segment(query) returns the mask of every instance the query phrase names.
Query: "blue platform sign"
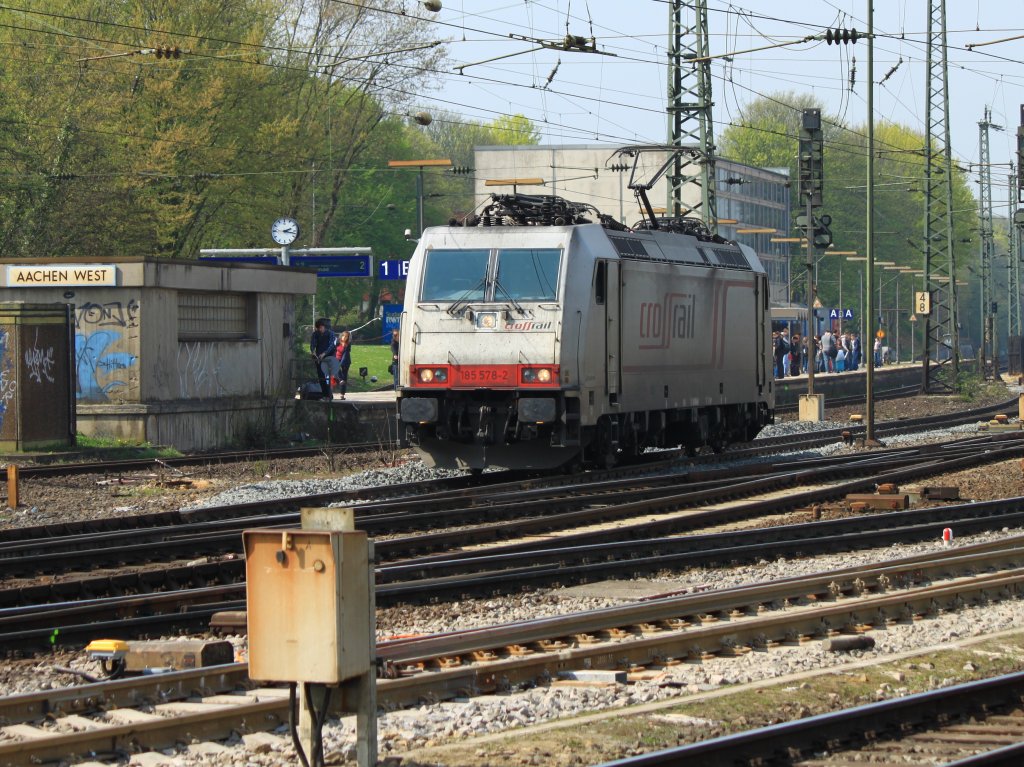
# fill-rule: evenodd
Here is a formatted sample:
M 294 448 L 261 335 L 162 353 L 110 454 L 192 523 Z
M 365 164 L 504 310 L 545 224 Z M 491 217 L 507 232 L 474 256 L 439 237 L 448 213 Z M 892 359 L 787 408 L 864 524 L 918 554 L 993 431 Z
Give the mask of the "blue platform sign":
M 403 280 L 407 279 L 409 264 L 409 260 L 383 260 L 378 265 L 378 279 L 383 280 Z
M 312 255 L 294 255 L 290 256 L 291 266 L 317 269 L 318 277 L 371 277 L 371 255 Z
M 313 254 L 305 255 L 291 254 L 290 259 L 290 266 L 316 269 L 318 277 L 369 277 L 371 273 L 371 255 L 347 255 Z M 276 265 L 280 263 L 280 257 L 276 255 L 243 255 L 237 256 L 201 255 L 200 259 L 232 263 L 247 263 Z
M 854 312 L 852 308 L 833 308 L 829 310 L 829 319 L 834 320 L 849 321 L 854 319 Z
M 398 329 L 400 324 L 401 315 L 404 308 L 402 304 L 385 304 L 381 306 L 383 311 L 382 318 L 382 344 L 391 344 L 392 332 Z

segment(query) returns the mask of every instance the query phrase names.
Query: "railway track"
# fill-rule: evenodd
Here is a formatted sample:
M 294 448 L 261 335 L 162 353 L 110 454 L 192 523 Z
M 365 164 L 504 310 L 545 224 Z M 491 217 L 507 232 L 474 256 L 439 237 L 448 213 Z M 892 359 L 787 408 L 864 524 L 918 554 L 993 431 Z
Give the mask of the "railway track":
M 652 497 L 612 504 L 608 496 L 598 495 L 596 500 L 570 499 L 592 505 L 582 510 L 552 513 L 553 499 L 529 500 L 547 507 L 548 515 L 433 534 L 377 541 L 376 549 L 383 563 L 377 570 L 380 605 L 497 594 L 523 588 L 635 575 L 670 568 L 709 566 L 722 561 L 741 561 L 940 537 L 943 527 L 955 527 L 958 535 L 1018 525 L 1024 520 L 1018 499 L 976 503 L 699 536 L 674 536 L 714 525 L 804 507 L 872 487 L 878 481 L 905 481 L 914 477 L 1024 455 L 1024 436 L 1001 435 L 967 440 L 959 444 L 899 450 L 861 464 L 844 459 L 815 459 L 815 468 L 781 469 L 738 485 L 711 480 L 696 490 L 668 485 Z M 77 642 L 104 632 L 120 636 L 202 627 L 214 612 L 244 609 L 244 562 L 236 555 L 225 560 L 0 590 L 0 647 L 36 646 L 53 638 L 56 628 L 62 642 Z M 55 557 L 97 557 L 96 550 L 53 555 L 40 559 L 30 555 L 0 562 L 46 570 Z M 514 536 L 561 529 L 562 535 L 476 548 L 480 540 Z M 158 541 L 118 555 L 130 559 L 158 549 Z M 220 544 L 238 546 L 239 536 L 237 531 L 213 535 Z M 780 494 L 778 489 L 810 484 L 814 489 Z M 189 535 L 174 545 L 195 548 L 197 538 Z M 446 553 L 414 556 L 415 552 L 437 549 L 444 544 Z M 740 504 L 734 499 L 759 492 L 763 497 Z M 494 507 L 472 506 L 465 511 L 476 516 Z M 372 527 L 373 515 L 360 522 L 360 527 Z M 113 590 L 121 596 L 96 598 Z
M 15 551 L 17 543 L 56 546 L 57 539 L 78 535 L 83 542 L 91 535 L 127 531 L 134 540 L 147 528 L 170 528 L 203 522 L 215 523 L 226 519 L 269 517 L 297 512 L 302 507 L 336 505 L 401 500 L 409 506 L 413 498 L 421 510 L 433 502 L 438 508 L 459 497 L 471 498 L 474 494 L 514 493 L 547 488 L 566 488 L 603 481 L 615 482 L 632 477 L 679 470 L 682 460 L 689 466 L 712 465 L 722 459 L 711 455 L 688 457 L 677 451 L 644 454 L 638 464 L 568 476 L 560 475 L 530 476 L 523 472 L 505 472 L 381 486 L 248 503 L 206 507 L 194 509 L 0 530 L 0 558 L 6 551 Z M 775 452 L 811 449 L 843 440 L 852 440 L 863 434 L 864 426 L 851 425 L 844 428 L 821 430 L 810 433 L 756 440 L 747 447 L 735 447 L 724 455 L 733 460 L 758 457 Z M 1016 399 L 992 406 L 967 410 L 960 414 L 901 420 L 877 424 L 876 435 L 883 436 L 975 422 L 1016 405 Z
M 40 478 L 95 474 L 106 475 L 180 467 L 201 466 L 279 459 L 305 458 L 328 454 L 369 453 L 392 449 L 396 446 L 377 442 L 362 443 L 325 444 L 267 449 L 228 451 L 180 456 L 152 457 L 103 461 L 35 463 L 18 467 L 21 478 Z M 0 479 L 7 481 L 7 470 L 4 466 L 0 471 Z M 49 456 L 40 456 L 37 460 L 50 460 Z
M 401 639 L 377 645 L 382 677 L 378 681 L 378 702 L 384 709 L 414 705 L 423 701 L 500 691 L 524 684 L 543 683 L 570 669 L 608 670 L 625 675 L 651 669 L 671 670 L 677 662 L 771 651 L 777 644 L 810 642 L 844 633 L 863 633 L 929 617 L 965 605 L 1019 598 L 1024 591 L 1024 542 L 1019 539 L 996 546 L 969 547 L 955 553 L 916 557 L 770 583 L 657 599 L 598 611 L 446 634 Z M 20 765 L 84 754 L 102 755 L 148 748 L 166 748 L 184 740 L 225 738 L 231 733 L 276 728 L 287 716 L 286 690 L 252 689 L 243 663 L 226 666 L 65 688 L 0 699 L 0 764 Z M 685 764 L 713 764 L 699 759 Z
M 74 560 L 55 555 L 84 549 L 101 559 L 91 561 L 95 566 L 103 562 L 95 547 L 119 548 L 127 559 L 131 551 L 123 545 L 130 540 L 142 557 L 151 553 L 144 548 L 148 540 L 165 541 L 183 534 L 211 540 L 216 531 L 235 531 L 261 518 L 265 524 L 287 524 L 300 507 L 352 504 L 358 502 L 371 502 L 359 510 L 362 515 L 375 514 L 379 525 L 388 524 L 393 532 L 410 529 L 395 512 L 401 510 L 408 519 L 414 519 L 409 512 L 448 509 L 454 500 L 464 499 L 469 506 L 487 504 L 490 517 L 499 515 L 498 499 L 520 497 L 553 489 L 555 493 L 597 493 L 602 481 L 613 487 L 639 474 L 645 477 L 642 482 L 677 482 L 680 470 L 676 454 L 648 464 L 642 469 L 635 467 L 587 473 L 573 477 L 523 478 L 503 473 L 480 484 L 464 477 L 433 482 L 364 489 L 234 505 L 80 523 L 21 528 L 0 532 L 0 575 L 8 574 L 23 560 L 51 555 L 51 561 L 70 563 Z M 801 450 L 831 444 L 842 438 L 853 438 L 857 430 L 832 429 L 805 435 L 758 441 L 755 447 L 730 451 L 729 456 L 733 460 L 759 456 L 777 449 Z M 1002 407 L 967 412 L 958 418 L 922 419 L 879 425 L 879 434 L 901 433 L 939 423 L 971 422 Z M 423 521 L 424 528 L 435 528 L 439 522 L 427 516 Z M 646 476 L 659 472 L 672 472 L 659 480 Z M 199 550 L 188 549 L 199 554 L 206 553 L 197 539 Z M 116 536 L 118 530 L 129 531 L 122 539 Z M 449 524 L 467 524 L 452 517 Z M 390 505 L 386 499 L 399 499 Z M 369 531 L 377 535 L 379 528 Z
M 689 745 L 605 763 L 602 767 L 733 767 L 768 763 L 796 767 L 850 767 L 867 763 L 959 767 L 1019 767 L 1024 761 L 1024 673 L 1016 673 L 824 714 Z

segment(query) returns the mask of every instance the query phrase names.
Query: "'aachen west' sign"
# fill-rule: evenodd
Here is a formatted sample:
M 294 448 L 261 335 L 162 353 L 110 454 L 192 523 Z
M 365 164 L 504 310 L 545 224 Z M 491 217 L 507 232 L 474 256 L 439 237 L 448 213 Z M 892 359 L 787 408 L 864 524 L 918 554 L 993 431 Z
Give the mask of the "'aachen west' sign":
M 115 265 L 87 264 L 83 265 L 69 264 L 24 266 L 8 265 L 6 285 L 10 287 L 95 286 L 115 286 L 117 273 Z

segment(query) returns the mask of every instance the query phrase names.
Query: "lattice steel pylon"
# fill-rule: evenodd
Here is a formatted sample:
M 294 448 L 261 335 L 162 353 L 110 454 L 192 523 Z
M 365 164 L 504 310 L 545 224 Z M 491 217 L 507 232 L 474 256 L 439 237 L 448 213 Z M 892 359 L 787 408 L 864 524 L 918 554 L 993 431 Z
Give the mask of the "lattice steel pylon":
M 668 206 L 674 216 L 700 216 L 712 232 L 717 232 L 717 211 L 714 145 L 712 112 L 711 64 L 709 60 L 707 0 L 684 3 L 680 0 L 671 0 L 670 12 L 668 103 L 670 144 L 675 147 L 699 148 L 696 155 L 677 153 L 669 179 Z M 691 183 L 699 185 L 700 197 L 694 205 L 687 204 L 683 198 L 684 187 Z M 683 24 L 684 7 L 693 12 L 693 23 L 688 25 Z
M 1016 175 L 1013 171 L 1014 165 L 1011 161 L 1011 172 L 1008 177 L 1008 211 L 1007 218 L 1008 240 L 1008 320 L 1007 325 L 1009 337 L 1019 336 L 1021 332 L 1020 275 L 1019 240 L 1019 231 L 1014 222 L 1013 216 L 1017 203 L 1017 180 Z
M 991 161 L 989 135 L 990 129 L 1002 130 L 1002 127 L 991 122 L 991 109 L 986 105 L 983 120 L 979 122 L 979 218 L 981 285 L 981 303 L 983 378 L 988 379 L 995 377 L 996 359 L 996 338 L 994 322 L 992 279 L 991 269 L 994 256 L 994 231 L 992 201 Z
M 959 371 L 959 333 L 955 254 L 953 244 L 952 168 L 949 114 L 946 15 L 945 0 L 929 0 L 926 64 L 928 82 L 926 89 L 924 254 L 924 289 L 930 294 L 931 312 L 924 317 L 924 350 L 922 356 L 922 390 L 926 392 L 953 388 Z M 951 365 L 953 375 L 942 378 L 938 374 L 944 365 Z

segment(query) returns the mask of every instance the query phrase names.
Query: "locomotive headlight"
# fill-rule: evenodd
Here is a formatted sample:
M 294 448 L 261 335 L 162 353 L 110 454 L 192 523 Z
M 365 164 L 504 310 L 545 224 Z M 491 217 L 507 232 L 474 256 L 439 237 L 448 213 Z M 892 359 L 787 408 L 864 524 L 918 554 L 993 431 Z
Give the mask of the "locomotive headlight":
M 521 381 L 525 384 L 546 384 L 551 382 L 552 378 L 552 369 L 548 368 L 523 368 L 521 372 Z
M 442 384 L 447 382 L 448 378 L 448 369 L 443 367 L 435 368 L 424 367 L 420 368 L 415 372 L 419 382 L 425 384 L 438 383 Z

